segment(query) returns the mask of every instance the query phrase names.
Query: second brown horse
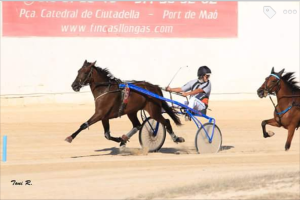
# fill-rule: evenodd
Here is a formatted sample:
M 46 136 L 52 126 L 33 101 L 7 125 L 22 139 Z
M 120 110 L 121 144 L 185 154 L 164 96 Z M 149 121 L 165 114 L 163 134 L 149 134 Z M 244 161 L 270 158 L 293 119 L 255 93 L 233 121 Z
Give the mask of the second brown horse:
M 288 130 L 288 134 L 287 139 L 285 146 L 286 151 L 290 149 L 291 143 L 294 135 L 295 129 L 300 126 L 300 88 L 295 80 L 294 73 L 284 73 L 284 69 L 276 73 L 272 67 L 271 75 L 267 77 L 262 85 L 258 90 L 257 93 L 260 98 L 266 97 L 268 95 L 275 94 L 277 98 L 278 105 L 277 106 L 273 103 L 275 108 L 274 113 L 274 118 L 262 121 L 262 125 L 263 135 L 265 138 L 273 136 L 275 134 L 271 131 L 266 132 L 266 125 L 269 125 L 277 127 L 283 127 Z

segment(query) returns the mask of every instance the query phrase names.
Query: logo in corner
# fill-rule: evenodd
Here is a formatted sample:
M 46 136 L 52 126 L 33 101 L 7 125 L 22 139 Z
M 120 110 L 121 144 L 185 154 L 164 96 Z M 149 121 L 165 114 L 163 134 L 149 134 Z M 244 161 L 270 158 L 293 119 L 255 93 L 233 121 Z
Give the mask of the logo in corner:
M 24 4 L 28 6 L 32 5 L 34 2 L 35 1 L 24 1 Z

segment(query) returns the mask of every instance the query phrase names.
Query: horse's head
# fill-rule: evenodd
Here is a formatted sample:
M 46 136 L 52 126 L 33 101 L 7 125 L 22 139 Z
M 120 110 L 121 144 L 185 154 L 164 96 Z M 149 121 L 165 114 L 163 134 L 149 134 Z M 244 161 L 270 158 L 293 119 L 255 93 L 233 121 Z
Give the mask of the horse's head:
M 92 70 L 95 65 L 96 61 L 92 63 L 87 62 L 87 60 L 86 59 L 82 67 L 78 70 L 78 74 L 74 81 L 72 85 L 73 90 L 77 92 L 79 92 L 82 87 L 88 85 L 90 82 L 92 74 Z
M 261 98 L 265 97 L 269 94 L 273 94 L 274 93 L 280 89 L 280 83 L 282 75 L 285 69 L 284 69 L 277 73 L 274 71 L 274 67 L 273 66 L 271 73 L 268 77 L 266 77 L 265 81 L 262 85 L 257 91 L 258 96 Z

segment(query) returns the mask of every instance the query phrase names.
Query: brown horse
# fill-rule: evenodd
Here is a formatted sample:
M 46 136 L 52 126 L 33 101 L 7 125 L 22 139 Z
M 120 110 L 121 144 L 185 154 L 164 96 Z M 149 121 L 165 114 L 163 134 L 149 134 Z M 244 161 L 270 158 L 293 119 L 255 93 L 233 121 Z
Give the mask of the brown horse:
M 270 131 L 266 132 L 266 128 L 265 128 L 267 124 L 272 126 L 281 127 L 281 126 L 288 130 L 288 135 L 287 140 L 285 146 L 285 151 L 289 150 L 294 134 L 296 128 L 300 127 L 300 88 L 297 84 L 299 83 L 295 81 L 294 73 L 285 73 L 283 76 L 284 69 L 277 73 L 275 72 L 273 66 L 271 73 L 271 75 L 267 77 L 262 85 L 258 90 L 257 93 L 260 98 L 266 97 L 268 95 L 275 94 L 277 98 L 278 105 L 276 107 L 270 96 L 270 98 L 275 108 L 274 114 L 274 118 L 267 120 L 262 121 L 262 125 L 263 135 L 265 138 L 270 137 L 274 135 L 274 133 Z
M 184 142 L 183 137 L 177 137 L 174 133 L 171 126 L 170 121 L 162 116 L 162 108 L 165 110 L 177 125 L 181 125 L 180 120 L 166 102 L 148 96 L 133 90 L 129 91 L 128 87 L 124 89 L 119 88 L 119 84 L 123 81 L 114 77 L 107 69 L 103 69 L 95 66 L 96 62 L 92 63 L 85 61 L 83 65 L 79 70 L 76 78 L 72 85 L 74 91 L 79 92 L 82 87 L 88 85 L 90 86 L 95 102 L 95 113 L 89 120 L 81 125 L 79 129 L 70 136 L 65 139 L 67 142 L 71 143 L 74 138 L 83 130 L 101 120 L 105 132 L 104 134 L 106 139 L 120 143 L 120 145 L 125 145 L 129 138 L 141 128 L 141 124 L 137 117 L 137 112 L 140 110 L 146 110 L 152 118 L 164 125 L 175 143 Z M 132 130 L 126 135 L 117 138 L 110 135 L 109 119 L 120 117 L 126 113 L 133 126 Z M 162 96 L 163 95 L 161 89 L 156 85 L 142 81 L 137 81 L 133 83 L 140 87 Z

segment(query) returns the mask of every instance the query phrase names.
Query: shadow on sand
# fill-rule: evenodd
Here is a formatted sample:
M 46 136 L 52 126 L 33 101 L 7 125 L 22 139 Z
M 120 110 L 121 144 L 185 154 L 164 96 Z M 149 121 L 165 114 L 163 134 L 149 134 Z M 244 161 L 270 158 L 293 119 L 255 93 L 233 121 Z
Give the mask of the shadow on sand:
M 99 154 L 80 156 L 74 156 L 70 158 L 80 158 L 98 156 L 117 155 L 125 156 L 134 155 L 146 155 L 148 154 L 148 150 L 147 149 L 137 148 L 126 148 L 128 147 L 123 148 L 111 147 L 112 148 L 107 148 L 103 149 L 95 150 L 95 152 L 108 152 L 104 154 Z M 185 147 L 181 147 L 179 148 L 162 148 L 156 153 L 169 154 L 197 154 L 197 153 L 196 149 L 192 148 Z M 231 149 L 235 147 L 233 146 L 222 146 L 220 151 L 226 151 Z M 151 152 L 154 153 L 156 152 Z
M 180 147 L 178 148 L 161 148 L 159 152 L 161 153 L 168 154 L 197 154 L 197 152 L 195 148 L 191 147 L 187 148 L 189 147 Z M 222 146 L 220 150 L 220 152 L 222 151 L 226 151 L 231 149 L 235 147 L 233 146 Z
M 220 150 L 221 151 L 226 151 L 236 147 L 232 146 L 222 146 Z
M 97 152 L 108 152 L 105 154 L 100 154 L 90 155 L 78 156 L 74 156 L 70 158 L 81 158 L 88 157 L 99 156 L 112 155 L 116 155 L 120 154 L 120 149 L 115 147 L 111 147 L 113 148 L 108 148 L 97 150 L 94 151 Z

